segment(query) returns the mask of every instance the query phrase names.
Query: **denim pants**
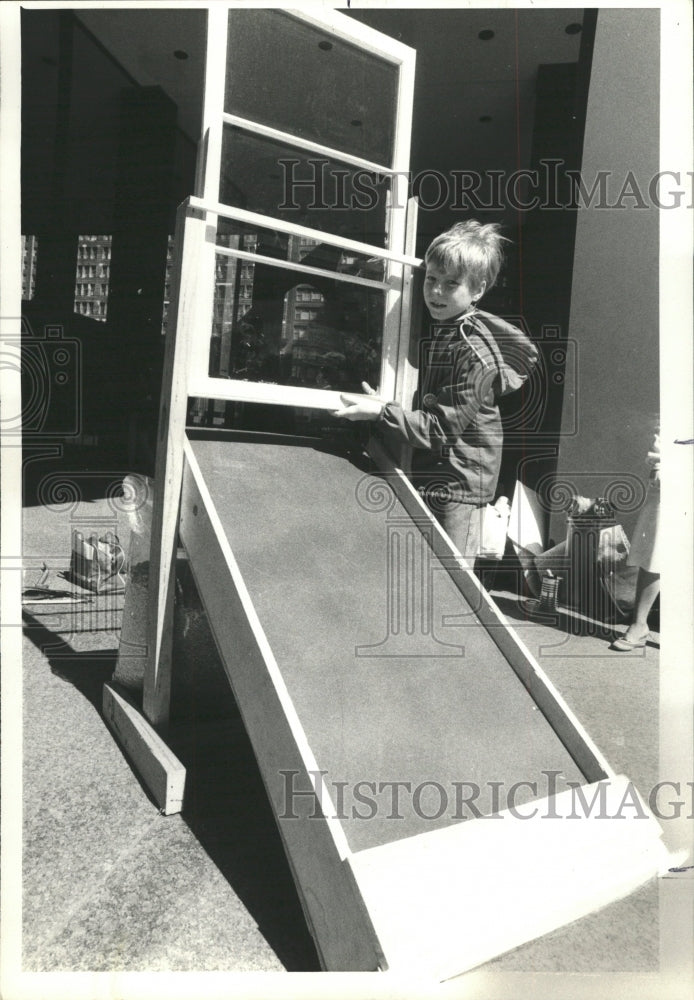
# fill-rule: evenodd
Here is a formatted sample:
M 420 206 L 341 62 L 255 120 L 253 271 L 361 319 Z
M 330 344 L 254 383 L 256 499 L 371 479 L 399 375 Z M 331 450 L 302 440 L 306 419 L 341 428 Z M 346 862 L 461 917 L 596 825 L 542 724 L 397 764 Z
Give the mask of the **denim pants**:
M 472 563 L 479 553 L 481 542 L 481 535 L 482 515 L 485 505 L 479 505 L 455 502 L 449 502 L 443 505 L 435 504 L 429 505 L 432 512 L 461 554 Z

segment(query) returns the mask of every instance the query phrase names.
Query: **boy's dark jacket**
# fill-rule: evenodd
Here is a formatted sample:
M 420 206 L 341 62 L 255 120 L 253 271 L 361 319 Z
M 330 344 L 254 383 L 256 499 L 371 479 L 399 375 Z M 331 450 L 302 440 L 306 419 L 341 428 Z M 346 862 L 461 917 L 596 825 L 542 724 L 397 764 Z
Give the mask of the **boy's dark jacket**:
M 519 388 L 527 379 L 539 358 L 538 349 L 520 329 L 487 312 L 475 309 L 460 319 L 432 327 L 432 335 L 420 343 L 419 387 L 411 410 L 404 410 L 397 404 L 389 402 L 384 409 L 379 425 L 384 435 L 408 443 L 413 449 L 412 480 L 424 492 L 435 490 L 457 502 L 484 504 L 494 500 L 500 470 L 503 433 L 497 399 Z

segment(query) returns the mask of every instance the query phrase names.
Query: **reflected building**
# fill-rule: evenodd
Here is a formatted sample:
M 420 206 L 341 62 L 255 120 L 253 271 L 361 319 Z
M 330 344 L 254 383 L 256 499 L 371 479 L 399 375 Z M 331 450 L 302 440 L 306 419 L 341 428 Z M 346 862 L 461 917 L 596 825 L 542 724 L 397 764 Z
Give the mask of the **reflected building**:
M 78 239 L 75 280 L 74 311 L 102 322 L 107 319 L 112 241 L 112 235 L 80 235 Z
M 22 299 L 25 301 L 31 300 L 34 296 L 38 248 L 38 237 L 31 235 L 22 235 Z

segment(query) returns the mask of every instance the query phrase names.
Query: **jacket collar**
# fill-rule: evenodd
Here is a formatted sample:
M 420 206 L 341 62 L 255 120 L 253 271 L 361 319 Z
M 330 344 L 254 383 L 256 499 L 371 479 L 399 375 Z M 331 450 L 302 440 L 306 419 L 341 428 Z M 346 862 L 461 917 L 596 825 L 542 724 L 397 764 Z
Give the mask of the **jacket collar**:
M 432 330 L 434 338 L 448 334 L 459 334 L 464 337 L 463 329 L 467 322 L 473 318 L 478 310 L 475 307 L 444 323 L 432 323 Z

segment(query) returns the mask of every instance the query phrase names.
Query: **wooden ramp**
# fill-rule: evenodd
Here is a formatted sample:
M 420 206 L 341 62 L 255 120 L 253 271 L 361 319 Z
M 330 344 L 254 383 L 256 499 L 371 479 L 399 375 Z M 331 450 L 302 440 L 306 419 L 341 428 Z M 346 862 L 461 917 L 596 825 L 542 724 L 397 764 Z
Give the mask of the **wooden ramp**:
M 627 893 L 669 864 L 658 827 L 626 780 L 615 775 L 439 529 L 399 470 L 335 452 L 317 440 L 230 433 L 186 439 L 179 530 L 230 682 L 250 736 L 323 967 L 338 971 L 395 968 L 444 980 Z

